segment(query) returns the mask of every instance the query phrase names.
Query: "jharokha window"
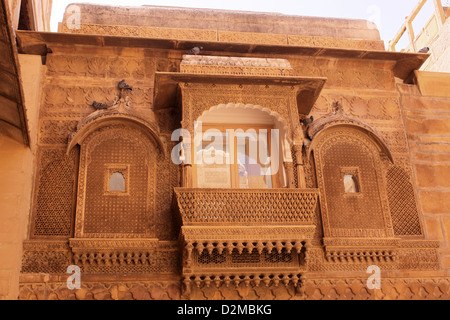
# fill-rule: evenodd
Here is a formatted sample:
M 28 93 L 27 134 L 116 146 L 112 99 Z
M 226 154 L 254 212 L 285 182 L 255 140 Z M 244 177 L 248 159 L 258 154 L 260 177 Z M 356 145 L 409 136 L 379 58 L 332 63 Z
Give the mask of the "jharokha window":
M 278 155 L 274 156 L 277 148 L 272 148 L 272 141 L 274 136 L 273 127 L 261 125 L 244 125 L 202 124 L 202 139 L 194 142 L 194 184 L 200 188 L 271 188 L 278 187 Z

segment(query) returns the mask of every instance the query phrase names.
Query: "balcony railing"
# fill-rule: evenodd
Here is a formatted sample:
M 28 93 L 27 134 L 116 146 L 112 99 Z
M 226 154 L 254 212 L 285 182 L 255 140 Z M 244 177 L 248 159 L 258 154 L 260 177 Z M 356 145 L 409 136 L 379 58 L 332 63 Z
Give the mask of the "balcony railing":
M 403 50 L 407 52 L 416 52 L 422 48 L 429 45 L 441 29 L 449 15 L 448 11 L 448 7 L 443 7 L 441 1 L 442 0 L 433 0 L 435 10 L 433 15 L 416 38 L 412 23 L 427 2 L 429 0 L 419 0 L 409 16 L 407 16 L 401 27 L 393 39 L 389 42 L 388 51 L 396 51 L 396 46 L 406 31 L 408 37 L 409 45 Z
M 318 189 L 209 189 L 175 188 L 175 196 L 183 225 L 265 225 L 269 224 L 276 225 L 303 225 L 312 224 L 318 200 Z

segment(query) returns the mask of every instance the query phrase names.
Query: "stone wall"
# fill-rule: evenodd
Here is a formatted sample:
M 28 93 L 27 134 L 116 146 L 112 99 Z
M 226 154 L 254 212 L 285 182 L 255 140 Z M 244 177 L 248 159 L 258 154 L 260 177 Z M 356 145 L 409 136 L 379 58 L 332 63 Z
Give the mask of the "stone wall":
M 1 222 L 0 227 L 0 299 L 17 299 L 19 290 L 19 277 L 21 266 L 23 241 L 27 236 L 32 188 L 32 180 L 34 169 L 34 160 L 36 149 L 37 122 L 40 94 L 41 72 L 41 60 L 39 56 L 20 55 L 19 59 L 22 72 L 22 82 L 26 107 L 28 124 L 31 135 L 30 147 L 19 143 L 5 136 L 0 133 L 0 182 L 0 218 Z
M 26 237 L 26 227 L 28 223 L 28 216 L 31 191 L 31 179 L 33 168 L 33 155 L 29 148 L 5 136 L 0 134 L 0 222 L 0 299 L 17 299 L 18 295 L 20 266 L 21 265 L 23 241 Z
M 59 32 L 69 33 L 148 38 L 197 41 L 206 42 L 247 43 L 256 44 L 304 46 L 335 47 L 350 49 L 384 50 L 384 43 L 380 38 L 378 31 L 373 23 L 363 20 L 325 18 L 294 16 L 279 14 L 200 9 L 149 6 L 137 7 L 108 7 L 96 5 L 76 4 L 77 12 L 69 6 L 62 23 L 59 27 Z M 110 21 L 110 11 L 114 11 L 114 23 Z M 75 14 L 79 14 L 79 19 L 75 19 Z M 79 20 L 80 26 L 73 24 Z
M 178 105 L 166 105 L 158 110 L 153 101 L 155 72 L 179 72 L 184 50 L 64 44 L 64 35 L 60 35 L 61 43 L 53 43 L 41 75 L 37 62 L 41 58 L 24 56 L 20 59 L 27 74 L 23 80 L 26 99 L 37 102 L 27 105 L 30 122 L 31 135 L 36 139 L 36 160 L 33 166 L 33 152 L 5 142 L 1 161 L 7 161 L 0 167 L 6 180 L 15 172 L 21 194 L 8 187 L 2 195 L 11 199 L 0 203 L 6 206 L 4 219 L 11 220 L 5 227 L 13 225 L 16 218 L 19 229 L 8 230 L 14 234 L 5 239 L 4 256 L 11 257 L 0 278 L 1 290 L 8 293 L 3 297 L 17 297 L 17 279 L 22 252 L 21 241 L 25 236 L 29 206 L 31 202 L 31 224 L 40 213 L 44 228 L 37 231 L 32 226 L 24 248 L 20 299 L 108 299 L 138 299 L 179 298 L 181 289 L 177 250 L 177 230 L 173 223 L 171 205 L 174 186 L 180 186 L 179 168 L 166 159 L 156 177 L 157 200 L 155 218 L 156 238 L 166 241 L 156 268 L 147 273 L 137 272 L 130 278 L 118 278 L 117 269 L 109 274 L 90 274 L 80 291 L 70 293 L 65 286 L 66 268 L 72 261 L 68 240 L 73 234 L 73 222 L 68 218 L 66 228 L 61 228 L 60 215 L 51 216 L 45 209 L 39 211 L 39 201 L 66 204 L 75 184 L 77 172 L 76 152 L 66 157 L 68 139 L 80 122 L 95 111 L 92 105 L 94 101 L 112 105 L 118 93 L 117 83 L 124 78 L 133 88 L 131 107 L 159 125 L 159 137 L 166 142 L 168 155 L 171 149 L 170 138 L 172 131 L 180 127 L 181 113 Z M 264 54 L 239 54 L 244 58 L 284 58 L 291 64 L 290 75 L 302 77 L 327 77 L 327 82 L 311 113 L 317 119 L 333 112 L 333 104 L 338 102 L 347 116 L 359 121 L 379 132 L 390 150 L 394 163 L 391 167 L 401 171 L 414 186 L 409 199 L 413 208 L 417 203 L 420 220 L 419 232 L 412 235 L 412 239 L 403 241 L 399 249 L 399 258 L 396 264 L 386 264 L 383 291 L 377 296 L 364 289 L 367 265 L 325 260 L 323 253 L 321 227 L 317 228 L 310 254 L 312 267 L 304 292 L 309 299 L 340 298 L 370 299 L 381 298 L 448 298 L 449 284 L 439 262 L 447 269 L 450 264 L 449 237 L 450 231 L 448 206 L 445 202 L 450 189 L 448 182 L 449 127 L 446 118 L 449 110 L 447 92 L 429 83 L 441 83 L 442 79 L 419 78 L 419 86 L 396 85 L 393 70 L 395 61 L 337 57 L 321 57 L 268 53 Z M 209 288 L 197 293 L 209 298 L 296 298 L 296 294 L 284 288 L 221 290 Z M 217 103 L 242 102 L 243 94 L 230 93 L 215 97 Z M 308 188 L 316 188 L 312 164 L 305 167 Z M 52 198 L 52 192 L 65 178 L 69 192 Z M 103 22 L 100 14 L 88 22 L 106 34 L 108 28 L 99 29 Z M 418 240 L 439 240 L 442 259 L 438 261 L 435 242 Z M 271 94 L 261 98 L 261 105 L 274 103 Z M 118 24 L 130 23 L 118 8 Z M 144 30 L 145 26 L 138 28 L 114 28 L 108 29 L 122 31 Z M 31 197 L 31 177 L 35 169 L 34 191 Z M 241 41 L 251 43 L 252 35 L 248 34 Z M 38 85 L 39 75 L 43 76 L 41 89 Z M 74 211 L 69 202 L 68 216 Z M 207 52 L 214 56 L 225 52 Z M 61 170 L 45 170 L 53 166 Z M 131 36 L 123 33 L 110 35 Z
M 441 261 L 444 268 L 450 271 L 450 120 L 450 102 L 449 87 L 450 75 L 445 73 L 417 72 L 418 86 L 408 85 L 398 85 L 401 96 L 401 106 L 408 138 L 409 152 L 414 171 L 415 181 L 421 206 L 423 212 L 426 232 L 429 239 L 440 240 Z
M 265 13 L 238 11 L 154 6 L 128 7 L 116 7 L 86 4 L 77 4 L 81 14 L 81 20 L 83 24 L 138 26 L 170 28 L 199 29 L 266 34 L 285 34 L 308 36 L 321 36 L 325 37 L 376 40 L 380 40 L 379 32 L 374 23 L 365 20 L 313 17 L 288 15 L 272 13 Z M 71 15 L 70 11 L 65 14 L 63 22 L 67 22 Z M 111 12 L 114 12 L 114 19 L 111 21 Z
M 450 19 L 447 19 L 446 23 L 442 27 L 438 35 L 429 46 L 431 55 L 429 59 L 425 62 L 421 69 L 425 71 L 442 72 L 450 72 L 450 49 L 449 45 L 450 39 Z

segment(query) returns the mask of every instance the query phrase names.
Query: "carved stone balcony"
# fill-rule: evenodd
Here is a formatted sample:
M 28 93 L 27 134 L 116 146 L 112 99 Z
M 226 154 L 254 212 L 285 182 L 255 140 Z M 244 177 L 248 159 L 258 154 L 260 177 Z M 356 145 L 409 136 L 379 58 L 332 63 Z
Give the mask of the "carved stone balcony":
M 190 294 L 193 283 L 197 287 L 213 283 L 217 286 L 232 283 L 237 286 L 250 284 L 255 285 L 281 282 L 288 286 L 301 287 L 301 278 L 307 263 L 307 251 L 315 230 L 314 223 L 319 192 L 315 189 L 205 189 L 175 188 L 175 200 L 181 227 L 180 240 L 184 248 L 183 257 L 183 274 L 186 292 Z
M 312 225 L 318 198 L 318 191 L 314 189 L 207 189 L 175 188 L 175 194 L 183 226 L 201 225 L 205 226 L 222 225 L 274 225 Z

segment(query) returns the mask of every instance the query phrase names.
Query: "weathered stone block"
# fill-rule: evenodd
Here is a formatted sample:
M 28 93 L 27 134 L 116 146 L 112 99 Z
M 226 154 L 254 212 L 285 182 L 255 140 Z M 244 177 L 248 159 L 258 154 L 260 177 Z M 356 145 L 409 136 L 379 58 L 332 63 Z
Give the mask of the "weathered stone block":
M 422 205 L 423 213 L 426 214 L 437 214 L 450 213 L 450 191 L 427 191 L 421 190 L 419 193 Z
M 442 231 L 442 227 L 440 219 L 440 217 L 428 216 L 424 216 L 425 228 L 428 235 L 428 239 L 433 240 L 444 240 L 444 236 Z

